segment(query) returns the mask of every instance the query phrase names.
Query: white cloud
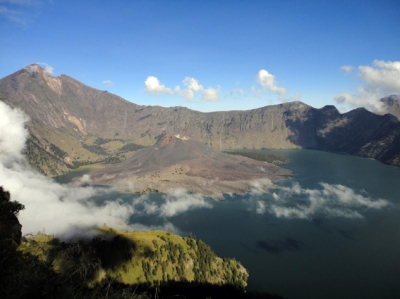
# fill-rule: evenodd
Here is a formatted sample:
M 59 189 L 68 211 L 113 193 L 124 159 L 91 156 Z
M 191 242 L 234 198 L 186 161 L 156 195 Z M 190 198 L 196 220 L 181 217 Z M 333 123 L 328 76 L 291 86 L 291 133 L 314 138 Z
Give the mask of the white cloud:
M 211 88 L 204 89 L 203 85 L 201 85 L 197 79 L 190 77 L 185 77 L 182 83 L 186 88 L 182 90 L 179 86 L 176 86 L 173 91 L 169 88 L 161 84 L 157 78 L 153 76 L 150 76 L 146 79 L 145 84 L 146 86 L 145 91 L 151 94 L 176 94 L 182 97 L 188 101 L 192 101 L 194 98 L 196 93 L 202 93 L 202 100 L 215 102 L 220 99 L 220 85 L 217 89 Z
M 268 193 L 270 188 L 273 187 L 273 183 L 268 179 L 258 179 L 260 180 L 251 181 L 250 183 L 251 187 L 251 191 L 249 191 L 253 194 L 259 195 L 261 194 Z
M 44 62 L 37 62 L 36 64 L 30 65 L 24 68 L 30 73 L 34 73 L 37 72 L 42 68 L 45 73 L 50 76 L 54 75 L 53 74 L 54 68 L 52 67 L 48 64 Z
M 171 89 L 164 86 L 165 85 L 160 84 L 159 80 L 156 77 L 152 76 L 148 76 L 146 80 L 145 81 L 146 89 L 145 87 L 145 92 L 147 92 L 151 94 L 171 94 L 173 93 Z
M 255 97 L 260 98 L 261 98 L 261 95 L 263 91 L 261 89 L 257 89 L 255 86 L 252 86 L 251 89 L 253 92 Z
M 384 110 L 384 106 L 380 99 L 388 95 L 395 94 L 400 94 L 400 61 L 391 61 L 373 60 L 373 66 L 358 66 L 358 78 L 362 80 L 363 84 L 357 88 L 357 93 L 353 95 L 346 93 L 337 94 L 334 99 L 338 104 L 345 103 L 355 107 L 364 107 L 369 110 L 375 112 L 380 112 Z
M 228 93 L 223 97 L 227 98 L 225 97 L 230 97 L 243 96 L 245 93 L 243 89 L 238 88 L 234 88 L 230 90 L 229 93 Z
M 188 101 L 191 101 L 194 97 L 194 92 L 192 90 L 188 89 L 184 90 L 179 94 Z
M 2 102 L 0 102 L 0 164 L 6 167 L 11 167 L 15 161 L 21 162 L 25 159 L 21 153 L 25 146 L 25 141 L 29 134 L 24 125 L 29 119 L 23 112 L 18 109 L 12 109 L 8 106 Z
M 189 89 L 195 92 L 202 91 L 204 89 L 202 85 L 197 82 L 199 81 L 195 79 L 190 77 L 184 77 L 186 78 L 182 81 L 185 86 Z
M 286 89 L 282 87 L 278 87 L 275 80 L 275 76 L 269 73 L 267 70 L 261 69 L 258 73 L 255 78 L 257 82 L 261 85 L 263 90 L 266 91 L 268 90 L 274 93 L 277 93 L 282 96 L 286 93 Z
M 264 214 L 266 211 L 266 205 L 265 203 L 261 201 L 257 201 L 256 203 L 257 205 L 256 209 L 256 213 L 260 214 Z
M 320 183 L 321 189 L 303 189 L 297 182 L 290 187 L 282 187 L 276 192 L 272 193 L 272 198 L 266 198 L 264 201 L 256 200 L 254 209 L 256 213 L 262 214 L 268 212 L 279 218 L 291 218 L 310 219 L 317 216 L 350 218 L 363 218 L 362 211 L 366 209 L 381 209 L 392 205 L 389 201 L 382 199 L 375 200 L 357 193 L 352 189 L 342 185 L 332 185 L 324 183 Z
M 220 97 L 219 92 L 220 94 L 220 87 L 219 85 L 217 89 L 212 88 L 208 88 L 204 90 L 204 91 L 202 99 L 206 101 L 210 101 L 213 102 L 219 101 Z
M 347 74 L 350 74 L 352 72 L 353 68 L 353 66 L 347 65 L 343 66 L 342 66 L 339 68 Z
M 133 200 L 133 206 L 138 213 L 151 214 L 155 214 L 162 217 L 171 217 L 185 212 L 189 210 L 200 208 L 211 208 L 212 206 L 208 201 L 199 194 L 189 194 L 185 189 L 181 188 L 177 188 L 162 196 L 163 202 L 158 201 L 156 202 L 150 201 L 148 196 L 146 195 L 141 196 Z
M 176 228 L 164 219 L 194 209 L 212 207 L 211 203 L 199 194 L 189 194 L 185 189 L 176 189 L 163 196 L 161 201 L 150 201 L 148 194 L 133 198 L 131 202 L 125 202 L 120 199 L 107 200 L 100 205 L 94 201 L 93 196 L 108 194 L 112 189 L 76 186 L 72 185 L 61 185 L 31 169 L 22 153 L 28 133 L 24 125 L 28 118 L 20 110 L 11 108 L 0 101 L 0 181 L 5 190 L 11 192 L 11 198 L 25 205 L 25 209 L 20 212 L 19 219 L 23 227 L 23 233 L 35 233 L 44 229 L 46 233 L 56 235 L 64 239 L 68 239 L 96 235 L 95 228 L 104 225 L 121 229 L 139 230 L 160 229 L 177 232 Z M 155 215 L 163 219 L 163 224 L 155 226 L 146 226 L 139 223 L 130 223 L 131 215 L 150 215 Z M 86 184 L 91 182 L 90 175 L 84 174 L 77 184 Z
M 9 107 L 0 101 L 0 181 L 5 190 L 11 192 L 11 198 L 25 205 L 25 210 L 20 212 L 19 219 L 23 227 L 23 233 L 35 233 L 45 228 L 47 233 L 55 234 L 60 236 L 78 234 L 95 226 L 100 226 L 106 223 L 111 226 L 122 229 L 129 228 L 128 224 L 129 218 L 134 212 L 132 206 L 116 201 L 107 201 L 100 207 L 90 200 L 92 196 L 109 192 L 106 189 L 61 185 L 31 169 L 22 153 L 28 133 L 23 124 L 27 119 L 21 111 Z M 84 177 L 82 181 L 87 181 L 90 177 Z
M 78 180 L 77 184 L 78 182 L 78 185 L 90 184 L 91 182 L 91 178 L 89 174 L 85 174 Z
M 50 65 L 44 62 L 38 62 L 37 64 L 41 66 L 47 74 L 52 76 L 53 74 L 54 68 L 50 66 Z
M 114 83 L 110 80 L 104 80 L 102 83 L 106 85 L 111 85 Z
M 190 101 L 194 98 L 194 94 L 197 92 L 203 91 L 205 89 L 204 88 L 195 78 L 189 77 L 185 77 L 185 78 L 182 82 L 187 88 L 180 93 L 180 95 L 188 101 Z
M 213 206 L 200 195 L 202 194 L 189 194 L 184 188 L 179 188 L 172 191 L 165 196 L 165 203 L 160 206 L 160 215 L 162 216 L 171 217 L 189 210 L 200 208 L 210 208 Z

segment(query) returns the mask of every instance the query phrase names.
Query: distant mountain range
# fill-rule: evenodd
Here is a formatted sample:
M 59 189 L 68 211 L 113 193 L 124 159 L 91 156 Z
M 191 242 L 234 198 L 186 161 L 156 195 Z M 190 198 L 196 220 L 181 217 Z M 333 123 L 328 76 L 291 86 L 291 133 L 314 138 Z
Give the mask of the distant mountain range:
M 24 111 L 31 119 L 27 124 L 30 134 L 26 150 L 31 165 L 46 175 L 55 176 L 66 172 L 70 169 L 83 164 L 99 161 L 114 163 L 128 159 L 137 148 L 154 145 L 169 135 L 184 134 L 215 149 L 270 148 L 279 148 L 286 149 L 301 148 L 340 152 L 363 157 L 375 159 L 387 164 L 400 166 L 400 112 L 399 97 L 391 96 L 381 100 L 387 105 L 388 114 L 378 115 L 361 108 L 342 114 L 333 106 L 326 106 L 318 110 L 300 102 L 291 102 L 244 111 L 234 111 L 203 113 L 182 107 L 165 108 L 157 106 L 142 106 L 134 104 L 108 92 L 94 89 L 64 74 L 54 78 L 38 65 L 32 64 L 0 80 L 0 100 L 13 107 L 17 107 Z

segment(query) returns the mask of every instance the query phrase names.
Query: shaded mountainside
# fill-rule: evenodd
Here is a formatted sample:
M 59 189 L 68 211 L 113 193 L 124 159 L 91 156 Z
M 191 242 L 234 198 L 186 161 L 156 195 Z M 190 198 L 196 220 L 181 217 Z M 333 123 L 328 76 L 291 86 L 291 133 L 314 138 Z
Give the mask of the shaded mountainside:
M 66 172 L 70 168 L 81 164 L 103 161 L 108 158 L 116 162 L 124 160 L 139 146 L 153 146 L 167 135 L 186 134 L 196 140 L 217 149 L 252 148 L 304 148 L 344 152 L 354 155 L 377 159 L 388 164 L 400 166 L 399 120 L 391 115 L 377 115 L 362 109 L 357 109 L 341 115 L 332 105 L 317 110 L 301 102 L 292 102 L 245 111 L 235 111 L 203 113 L 180 107 L 139 106 L 107 92 L 91 88 L 65 75 L 55 77 L 49 76 L 39 65 L 31 65 L 0 80 L 0 100 L 14 107 L 19 107 L 32 119 L 28 124 L 32 139 L 32 146 L 28 148 L 34 157 L 29 159 L 35 167 L 48 175 L 55 175 Z M 392 97 L 387 103 L 390 112 L 395 114 L 399 101 Z
M 223 194 L 245 194 L 251 190 L 256 180 L 258 185 L 267 188 L 272 186 L 271 180 L 277 180 L 288 177 L 291 172 L 273 164 L 240 156 L 234 156 L 219 152 L 204 144 L 185 135 L 168 136 L 156 145 L 139 150 L 134 156 L 122 162 L 91 172 L 91 183 L 96 184 L 118 185 L 120 191 L 137 192 L 142 192 L 146 190 L 156 190 L 164 193 L 179 188 L 183 188 L 191 193 L 198 193 L 214 199 L 224 199 Z

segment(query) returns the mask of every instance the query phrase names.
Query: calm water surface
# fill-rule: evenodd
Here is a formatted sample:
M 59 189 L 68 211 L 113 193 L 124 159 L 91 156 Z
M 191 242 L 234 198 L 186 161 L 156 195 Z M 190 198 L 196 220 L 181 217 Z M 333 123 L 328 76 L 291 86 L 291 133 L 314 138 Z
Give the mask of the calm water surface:
M 236 257 L 250 272 L 248 290 L 276 294 L 289 298 L 400 298 L 400 215 L 399 204 L 400 168 L 388 166 L 375 161 L 346 155 L 307 150 L 272 150 L 268 152 L 288 157 L 289 162 L 282 166 L 293 171 L 293 179 L 277 182 L 278 188 L 272 192 L 282 196 L 279 190 L 288 190 L 298 183 L 299 188 L 310 192 L 296 194 L 284 193 L 289 208 L 309 205 L 308 194 L 320 194 L 324 188 L 320 183 L 325 183 L 329 186 L 342 185 L 345 194 L 372 202 L 382 199 L 389 201 L 392 205 L 373 210 L 362 205 L 351 208 L 362 218 L 333 217 L 329 211 L 342 209 L 341 205 L 334 201 L 329 204 L 326 210 L 309 214 L 304 220 L 297 217 L 279 218 L 268 209 L 275 200 L 271 194 L 238 196 L 227 196 L 224 202 L 212 202 L 213 208 L 192 210 L 167 219 L 185 235 L 190 232 L 210 245 L 219 257 Z M 160 224 L 163 220 L 152 217 L 133 217 L 132 221 L 148 224 Z M 150 195 L 152 201 L 161 201 L 161 194 Z M 127 199 L 133 195 L 118 195 Z M 258 206 L 256 202 L 261 202 L 264 206 Z M 328 201 L 331 194 L 327 194 Z
M 221 256 L 236 257 L 250 272 L 248 289 L 277 294 L 290 298 L 400 298 L 400 211 L 398 207 L 399 201 L 400 169 L 382 164 L 376 161 L 351 156 L 308 150 L 281 150 L 269 152 L 288 157 L 290 162 L 282 166 L 291 170 L 296 174 L 291 181 L 278 182 L 279 186 L 290 186 L 297 181 L 302 188 L 321 189 L 320 182 L 343 185 L 371 199 L 386 199 L 393 203 L 392 207 L 379 210 L 360 209 L 364 218 L 359 219 L 335 218 L 317 214 L 309 219 L 282 219 L 268 213 L 258 214 L 249 209 L 248 201 L 252 196 L 227 198 L 226 201 L 215 204 L 213 209 L 192 211 L 175 217 L 172 222 L 184 231 L 190 231 L 210 245 Z M 262 195 L 268 200 L 269 195 Z

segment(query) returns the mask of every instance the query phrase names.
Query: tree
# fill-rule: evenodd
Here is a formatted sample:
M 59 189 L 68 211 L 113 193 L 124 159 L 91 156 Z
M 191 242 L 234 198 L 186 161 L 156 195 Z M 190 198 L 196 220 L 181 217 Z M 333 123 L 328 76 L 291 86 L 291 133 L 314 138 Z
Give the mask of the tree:
M 17 216 L 20 210 L 24 210 L 24 205 L 16 201 L 11 201 L 9 192 L 4 190 L 2 186 L 0 186 L 0 238 L 2 242 L 14 243 L 19 246 L 21 239 L 21 226 L 18 220 Z

